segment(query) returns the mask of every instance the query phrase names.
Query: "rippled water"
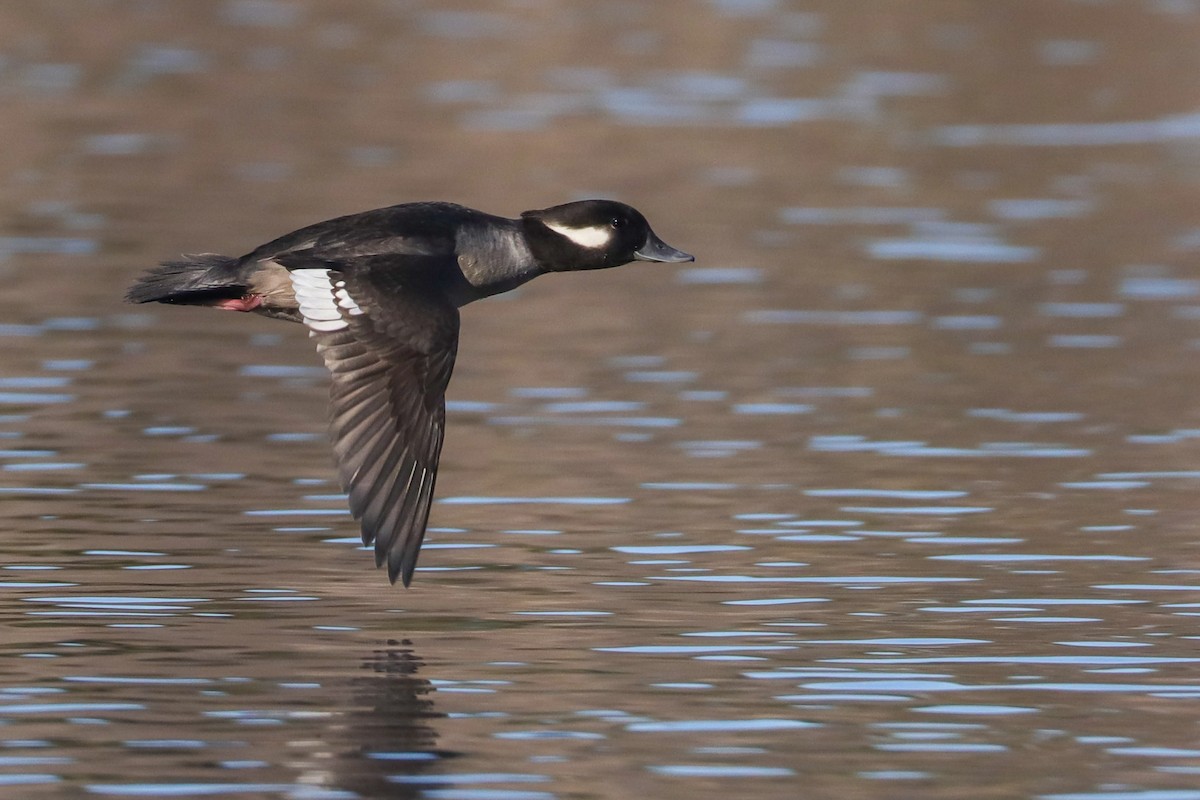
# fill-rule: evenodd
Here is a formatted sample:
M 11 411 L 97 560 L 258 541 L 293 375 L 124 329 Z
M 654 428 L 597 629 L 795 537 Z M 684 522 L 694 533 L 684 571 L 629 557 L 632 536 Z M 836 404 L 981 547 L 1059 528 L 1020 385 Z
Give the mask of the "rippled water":
M 1200 560 L 1195 549 L 1200 452 L 1194 357 L 1200 346 L 1198 4 L 1189 0 L 1011 5 L 781 3 L 774 0 L 456 4 L 237 0 L 188 4 L 148 1 L 25 5 L 0 10 L 0 220 L 0 795 L 18 797 L 426 798 L 481 800 L 605 797 L 1200 799 Z M 467 310 L 433 525 L 412 590 L 392 589 L 362 549 L 336 484 L 324 434 L 325 376 L 301 329 L 248 316 L 121 305 L 123 286 L 145 266 L 182 251 L 239 251 L 313 220 L 405 199 L 449 199 L 504 214 L 587 195 L 614 195 L 642 207 L 666 240 L 697 255 L 697 263 L 547 278 Z

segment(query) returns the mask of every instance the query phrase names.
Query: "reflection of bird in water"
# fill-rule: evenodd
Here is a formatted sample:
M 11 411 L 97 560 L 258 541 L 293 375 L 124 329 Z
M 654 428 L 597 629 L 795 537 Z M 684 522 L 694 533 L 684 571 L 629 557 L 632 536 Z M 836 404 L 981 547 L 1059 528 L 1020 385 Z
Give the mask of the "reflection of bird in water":
M 410 641 L 388 640 L 385 646 L 365 657 L 360 667 L 363 673 L 348 680 L 351 690 L 346 709 L 326 731 L 327 743 L 330 747 L 331 762 L 322 766 L 323 776 L 308 775 L 309 780 L 327 787 L 355 792 L 358 796 L 400 798 L 420 796 L 421 786 L 394 782 L 394 777 L 418 775 L 438 769 L 439 762 L 459 754 L 435 749 L 437 735 L 429 720 L 445 716 L 435 711 L 430 695 L 434 690 L 430 683 L 416 674 L 423 663 L 412 651 Z

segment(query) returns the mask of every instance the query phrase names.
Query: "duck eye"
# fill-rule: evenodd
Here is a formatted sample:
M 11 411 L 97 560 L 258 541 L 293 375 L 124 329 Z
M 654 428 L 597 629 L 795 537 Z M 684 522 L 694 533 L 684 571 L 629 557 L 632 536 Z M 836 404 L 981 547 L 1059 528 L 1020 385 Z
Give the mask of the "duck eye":
M 619 229 L 624 226 L 625 222 L 622 218 L 618 217 L 614 217 L 611 221 L 611 226 L 615 229 Z

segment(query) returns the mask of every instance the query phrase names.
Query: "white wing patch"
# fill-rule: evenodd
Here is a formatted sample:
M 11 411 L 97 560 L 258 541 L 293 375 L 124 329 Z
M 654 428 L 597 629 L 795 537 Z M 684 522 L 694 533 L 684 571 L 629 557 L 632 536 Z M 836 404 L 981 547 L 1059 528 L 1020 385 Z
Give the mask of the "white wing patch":
M 608 226 L 570 227 L 547 224 L 547 227 L 583 247 L 592 248 L 598 248 L 603 247 L 611 241 L 613 230 Z
M 322 269 L 296 269 L 289 273 L 296 298 L 306 325 L 314 331 L 333 331 L 345 329 L 349 326 L 342 314 L 343 308 L 353 314 L 362 314 L 362 311 L 346 292 L 343 281 L 334 282 L 331 278 L 330 271 Z

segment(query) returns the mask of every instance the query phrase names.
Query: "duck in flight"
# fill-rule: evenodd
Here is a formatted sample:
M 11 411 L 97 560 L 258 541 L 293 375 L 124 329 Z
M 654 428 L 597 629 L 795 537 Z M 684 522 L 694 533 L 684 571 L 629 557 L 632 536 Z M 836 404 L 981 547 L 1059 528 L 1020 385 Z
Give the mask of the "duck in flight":
M 273 240 L 238 258 L 205 253 L 163 263 L 136 281 L 126 294 L 128 302 L 197 305 L 261 314 L 305 324 L 331 374 L 331 435 L 339 476 L 366 545 L 374 544 L 377 567 L 387 562 L 389 580 L 410 584 L 427 523 L 444 433 L 446 388 L 455 362 L 461 305 L 510 290 L 544 273 L 612 268 L 635 261 L 684 262 L 695 258 L 662 242 L 638 210 L 613 200 L 584 200 L 523 213 L 515 220 L 444 202 L 417 202 L 386 207 L 316 223 Z

